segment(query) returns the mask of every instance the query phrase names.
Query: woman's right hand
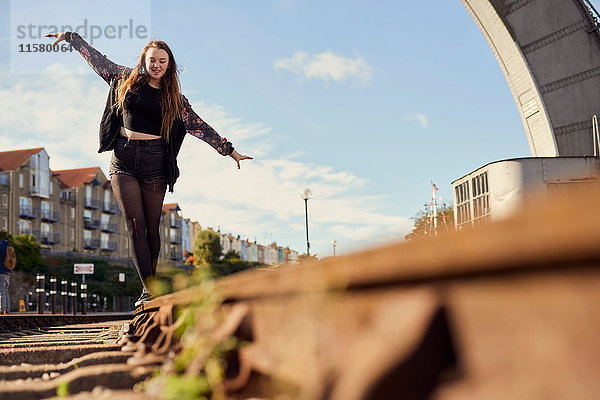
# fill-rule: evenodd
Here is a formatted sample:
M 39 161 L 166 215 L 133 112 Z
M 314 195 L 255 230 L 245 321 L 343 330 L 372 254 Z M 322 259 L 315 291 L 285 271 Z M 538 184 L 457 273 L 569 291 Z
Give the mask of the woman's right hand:
M 56 45 L 62 41 L 65 40 L 65 32 L 58 32 L 54 33 L 50 33 L 44 36 L 47 37 L 57 37 L 57 39 L 53 44 L 52 46 Z

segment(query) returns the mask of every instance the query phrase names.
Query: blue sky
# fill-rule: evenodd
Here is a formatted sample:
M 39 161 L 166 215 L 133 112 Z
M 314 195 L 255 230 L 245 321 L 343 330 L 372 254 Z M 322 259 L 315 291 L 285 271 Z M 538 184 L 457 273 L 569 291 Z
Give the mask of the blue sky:
M 459 0 L 426 2 L 273 0 L 252 2 L 242 1 L 150 2 L 151 38 L 168 42 L 181 69 L 182 90 L 196 111 L 223 136 L 227 137 L 241 153 L 256 157 L 237 170 L 232 159 L 222 157 L 201 141 L 189 136 L 180 157 L 182 176 L 166 202 L 180 202 L 184 215 L 207 225 L 265 243 L 272 240 L 303 252 L 305 248 L 304 207 L 298 191 L 307 186 L 314 192 L 309 204 L 311 249 L 320 256 L 331 255 L 331 240 L 337 240 L 339 254 L 400 239 L 412 228 L 410 219 L 429 201 L 431 180 L 436 181 L 443 202 L 452 203 L 450 182 L 490 161 L 531 155 L 515 103 L 495 58 L 475 24 Z M 0 150 L 45 146 L 51 157 L 51 169 L 75 168 L 99 165 L 106 174 L 110 154 L 97 154 L 97 127 L 108 89 L 77 53 L 67 54 L 36 74 L 10 73 L 10 1 L 0 0 L 0 94 L 4 113 L 0 117 Z M 133 66 L 141 48 L 113 56 L 108 49 L 116 47 L 100 38 L 93 45 L 117 63 Z M 93 18 L 99 2 L 90 2 L 78 18 Z M 34 8 L 49 2 L 28 2 Z M 50 5 L 60 10 L 60 1 Z M 77 71 L 69 75 L 58 72 Z

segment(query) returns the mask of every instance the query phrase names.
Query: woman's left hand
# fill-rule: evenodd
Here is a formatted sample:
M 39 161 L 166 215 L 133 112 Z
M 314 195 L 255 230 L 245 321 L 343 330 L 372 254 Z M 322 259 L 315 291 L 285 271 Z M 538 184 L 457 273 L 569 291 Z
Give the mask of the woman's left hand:
M 253 158 L 248 156 L 239 154 L 236 150 L 232 150 L 234 151 L 229 155 L 236 161 L 237 164 L 237 168 L 240 169 L 240 161 L 243 160 L 249 159 L 253 159 Z

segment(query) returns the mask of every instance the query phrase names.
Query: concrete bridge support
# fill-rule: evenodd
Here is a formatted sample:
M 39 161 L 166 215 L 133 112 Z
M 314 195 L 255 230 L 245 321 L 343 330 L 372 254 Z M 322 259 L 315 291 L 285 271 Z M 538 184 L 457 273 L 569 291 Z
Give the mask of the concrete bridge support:
M 576 156 L 593 155 L 591 124 L 592 115 L 600 113 L 600 36 L 596 22 L 583 0 L 461 0 L 475 21 L 494 53 L 508 83 L 522 119 L 530 147 L 533 156 Z

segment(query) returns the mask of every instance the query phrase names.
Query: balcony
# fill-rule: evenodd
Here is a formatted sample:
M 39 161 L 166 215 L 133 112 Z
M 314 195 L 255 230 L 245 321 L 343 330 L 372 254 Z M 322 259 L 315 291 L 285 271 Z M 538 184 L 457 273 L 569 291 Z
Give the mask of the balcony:
M 59 222 L 60 220 L 60 211 L 56 210 L 55 211 L 47 210 L 42 210 L 41 215 L 41 217 L 42 221 L 47 222 Z
M 100 246 L 100 239 L 84 239 L 84 248 L 87 249 L 98 249 Z
M 175 249 L 171 249 L 170 252 L 170 259 L 174 261 L 181 261 L 183 258 L 183 254 Z
M 60 233 L 56 232 L 54 233 L 43 233 L 41 236 L 41 243 L 51 245 L 55 244 L 60 243 Z
M 84 227 L 85 229 L 94 230 L 98 229 L 100 227 L 100 223 L 98 219 L 94 219 L 84 218 Z
M 35 208 L 30 206 L 22 205 L 20 205 L 19 211 L 20 211 L 19 215 L 21 218 L 34 219 L 38 218 L 40 213 L 39 208 Z
M 117 214 L 121 211 L 120 210 L 117 203 L 111 202 L 103 202 L 103 212 L 111 214 Z
M 100 209 L 100 200 L 88 197 L 86 197 L 85 200 L 85 205 L 84 203 L 85 208 L 90 209 Z
M 177 236 L 171 236 L 170 239 L 170 243 L 173 244 L 181 244 L 181 241 L 182 239 L 180 235 L 175 235 Z
M 103 222 L 101 225 L 101 230 L 104 232 L 114 233 L 118 231 L 118 224 L 116 223 L 111 223 Z
M 101 250 L 110 251 L 115 251 L 118 249 L 118 245 L 117 242 L 113 241 L 108 241 L 110 242 L 102 242 L 101 246 Z
M 171 219 L 171 225 L 169 225 L 173 228 L 181 228 L 182 224 L 181 220 L 182 219 L 178 218 Z

